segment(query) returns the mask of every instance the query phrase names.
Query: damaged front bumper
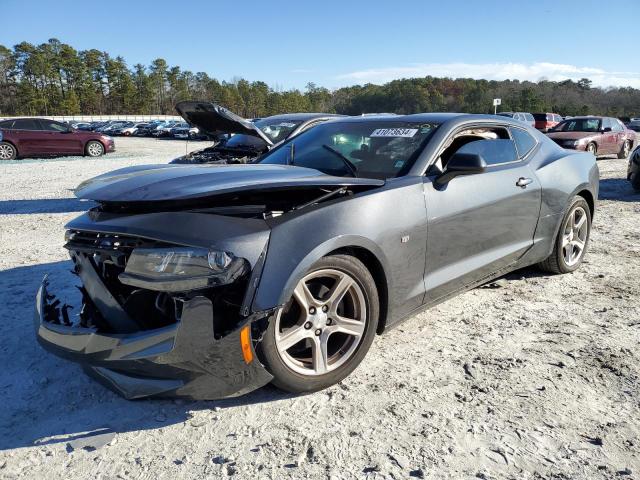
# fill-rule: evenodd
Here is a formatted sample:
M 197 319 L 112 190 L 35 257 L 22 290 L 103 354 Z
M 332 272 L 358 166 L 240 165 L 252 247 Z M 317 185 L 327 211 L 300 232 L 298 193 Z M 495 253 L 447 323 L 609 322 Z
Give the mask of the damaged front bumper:
M 203 296 L 196 296 L 185 302 L 180 320 L 173 324 L 155 329 L 123 334 L 100 333 L 96 328 L 70 325 L 49 285 L 46 276 L 37 292 L 34 320 L 38 342 L 47 350 L 59 356 L 81 364 L 86 372 L 106 386 L 128 399 L 156 396 L 165 397 L 184 397 L 192 399 L 215 399 L 242 395 L 270 382 L 273 378 L 260 363 L 255 354 L 254 343 L 250 338 L 250 354 L 242 349 L 241 332 L 246 326 L 255 335 L 257 323 L 269 316 L 270 312 L 252 315 L 241 322 L 231 331 L 222 336 L 214 334 L 212 301 Z

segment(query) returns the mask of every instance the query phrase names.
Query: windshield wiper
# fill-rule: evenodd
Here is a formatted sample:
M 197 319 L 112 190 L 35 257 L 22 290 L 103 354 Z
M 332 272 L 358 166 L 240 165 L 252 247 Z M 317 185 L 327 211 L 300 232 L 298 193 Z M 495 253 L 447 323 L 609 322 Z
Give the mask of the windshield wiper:
M 357 168 L 347 157 L 337 150 L 327 144 L 323 144 L 322 147 L 333 153 L 341 159 L 353 177 L 358 177 L 357 172 Z

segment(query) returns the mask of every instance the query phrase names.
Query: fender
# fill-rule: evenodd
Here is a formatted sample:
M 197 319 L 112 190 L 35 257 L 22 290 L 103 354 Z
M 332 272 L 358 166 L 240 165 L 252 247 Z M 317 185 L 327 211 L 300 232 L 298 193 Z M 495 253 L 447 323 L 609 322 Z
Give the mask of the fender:
M 391 188 L 387 186 L 303 210 L 290 216 L 284 215 L 271 224 L 271 234 L 265 263 L 251 309 L 254 313 L 283 305 L 290 297 L 297 283 L 317 260 L 338 249 L 352 247 L 364 249 L 376 258 L 384 272 L 388 297 L 388 317 L 389 323 L 405 310 L 414 309 L 422 303 L 424 295 L 424 269 L 426 253 L 426 214 L 421 177 L 404 177 Z M 389 208 L 391 204 L 402 208 Z

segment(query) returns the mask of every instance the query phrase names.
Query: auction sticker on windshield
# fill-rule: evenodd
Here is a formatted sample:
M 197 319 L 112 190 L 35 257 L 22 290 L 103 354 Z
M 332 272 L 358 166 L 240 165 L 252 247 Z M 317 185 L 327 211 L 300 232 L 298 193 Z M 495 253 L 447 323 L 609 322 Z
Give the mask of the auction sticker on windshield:
M 381 129 L 377 129 L 373 131 L 370 137 L 405 137 L 409 138 L 414 136 L 418 131 L 418 129 L 398 128 L 385 128 Z

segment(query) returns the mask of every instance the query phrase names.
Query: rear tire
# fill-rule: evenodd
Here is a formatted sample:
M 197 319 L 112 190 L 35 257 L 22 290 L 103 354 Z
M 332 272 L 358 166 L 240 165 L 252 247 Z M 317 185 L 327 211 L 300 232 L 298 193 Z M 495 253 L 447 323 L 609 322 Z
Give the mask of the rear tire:
M 631 151 L 631 144 L 628 140 L 623 143 L 621 150 L 618 153 L 617 157 L 620 159 L 627 159 Z
M 98 141 L 92 140 L 87 143 L 85 147 L 85 155 L 92 157 L 99 157 L 103 155 L 105 150 L 103 144 Z
M 258 354 L 273 377 L 272 383 L 280 389 L 295 393 L 312 392 L 326 388 L 339 382 L 348 376 L 364 358 L 372 343 L 376 333 L 379 317 L 379 299 L 375 283 L 369 271 L 358 259 L 347 255 L 332 255 L 321 259 L 313 265 L 297 285 L 292 297 L 283 308 L 272 317 L 262 340 L 257 346 Z
M 15 147 L 11 143 L 5 142 L 0 142 L 0 161 L 5 161 L 12 160 L 16 159 L 17 155 L 17 151 Z
M 595 143 L 592 142 L 587 145 L 586 150 L 587 152 L 591 153 L 595 156 L 597 156 L 597 147 Z
M 562 220 L 561 226 L 556 237 L 551 255 L 546 259 L 538 264 L 538 267 L 543 270 L 555 274 L 561 274 L 573 272 L 578 269 L 582 262 L 587 249 L 590 235 L 591 225 L 591 214 L 589 206 L 585 199 L 580 196 L 575 196 L 571 201 L 569 207 Z

